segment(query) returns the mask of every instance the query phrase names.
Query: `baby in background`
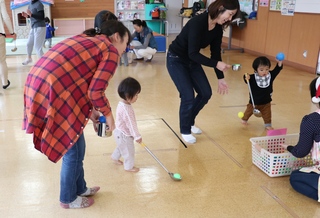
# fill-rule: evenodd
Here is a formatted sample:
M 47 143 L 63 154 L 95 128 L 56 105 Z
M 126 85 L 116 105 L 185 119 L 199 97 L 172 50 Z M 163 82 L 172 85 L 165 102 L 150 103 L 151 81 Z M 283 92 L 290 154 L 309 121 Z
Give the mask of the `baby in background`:
M 118 93 L 121 98 L 118 104 L 116 111 L 116 129 L 113 131 L 117 146 L 113 153 L 112 152 L 111 158 L 115 164 L 120 165 L 124 165 L 124 169 L 129 172 L 137 172 L 140 170 L 134 166 L 134 161 L 135 153 L 134 140 L 138 143 L 142 143 L 142 138 L 138 130 L 135 115 L 132 104 L 136 102 L 138 98 L 138 94 L 140 93 L 141 89 L 140 83 L 135 79 L 131 77 L 128 77 L 121 81 L 118 87 Z M 122 157 L 124 161 L 119 160 Z
M 51 48 L 52 46 L 52 36 L 53 38 L 52 32 L 54 32 L 57 28 L 56 26 L 55 28 L 50 25 L 50 19 L 47 17 L 45 17 L 46 29 L 46 38 L 44 42 L 43 47 L 46 48 L 46 45 L 45 45 L 48 40 L 48 45 L 49 43 L 48 47 Z

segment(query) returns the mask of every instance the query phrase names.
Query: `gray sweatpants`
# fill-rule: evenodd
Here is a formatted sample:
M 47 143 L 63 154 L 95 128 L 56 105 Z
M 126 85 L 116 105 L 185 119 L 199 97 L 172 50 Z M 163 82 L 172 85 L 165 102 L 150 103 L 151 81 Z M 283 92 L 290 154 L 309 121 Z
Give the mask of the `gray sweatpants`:
M 32 55 L 33 47 L 39 59 L 41 57 L 44 53 L 42 49 L 42 47 L 44 43 L 46 35 L 46 27 L 35 27 L 37 28 L 32 28 L 30 31 L 27 43 L 27 54 L 29 57 Z

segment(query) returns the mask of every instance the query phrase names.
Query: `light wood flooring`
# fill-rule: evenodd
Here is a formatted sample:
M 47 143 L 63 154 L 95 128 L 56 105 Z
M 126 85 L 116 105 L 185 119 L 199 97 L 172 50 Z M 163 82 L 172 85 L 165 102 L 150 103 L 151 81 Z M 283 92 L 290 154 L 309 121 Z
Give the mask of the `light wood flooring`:
M 237 115 L 239 111 L 244 111 L 249 98 L 248 89 L 241 76 L 246 72 L 252 73 L 251 65 L 255 56 L 235 51 L 226 51 L 222 55 L 225 62 L 232 64 L 238 63 L 242 65 L 242 71 L 229 71 L 224 74 L 229 87 L 229 95 L 217 95 L 217 79 L 213 69 L 204 67 L 213 89 L 213 97 L 197 117 L 196 125 L 203 130 L 203 134 L 197 136 L 197 144 L 191 145 L 182 143 L 179 132 L 178 114 L 180 98 L 165 66 L 165 53 L 157 53 L 151 63 L 139 62 L 119 67 L 107 90 L 106 94 L 115 110 L 118 101 L 117 86 L 122 79 L 128 76 L 134 77 L 140 81 L 142 89 L 137 102 L 133 104 L 140 132 L 146 145 L 171 172 L 182 174 L 182 181 L 174 181 L 149 154 L 144 148 L 136 143 L 136 167 L 140 167 L 140 173 L 128 173 L 121 167 L 112 163 L 110 156 L 116 145 L 113 137 L 103 138 L 96 136 L 91 123 L 84 129 L 87 146 L 84 164 L 85 176 L 88 186 L 100 185 L 101 189 L 94 198 L 94 205 L 85 209 L 62 209 L 59 204 L 59 177 L 61 161 L 56 164 L 51 163 L 45 156 L 33 148 L 32 137 L 21 130 L 21 124 L 23 108 L 23 87 L 30 66 L 21 66 L 25 56 L 7 56 L 11 86 L 6 90 L 0 90 L 0 217 L 47 217 L 140 217 L 220 217 L 260 217 L 320 217 L 320 208 L 318 203 L 294 191 L 289 184 L 288 176 L 272 178 L 252 164 L 252 151 L 250 138 L 267 136 L 262 119 L 252 116 L 247 127 L 242 126 Z M 308 84 L 316 75 L 301 71 L 284 65 L 284 69 L 275 81 L 272 108 L 273 128 L 288 128 L 288 133 L 298 133 L 301 118 L 315 109 L 310 100 Z M 272 59 L 272 68 L 276 65 Z M 207 55 L 210 51 L 204 50 Z

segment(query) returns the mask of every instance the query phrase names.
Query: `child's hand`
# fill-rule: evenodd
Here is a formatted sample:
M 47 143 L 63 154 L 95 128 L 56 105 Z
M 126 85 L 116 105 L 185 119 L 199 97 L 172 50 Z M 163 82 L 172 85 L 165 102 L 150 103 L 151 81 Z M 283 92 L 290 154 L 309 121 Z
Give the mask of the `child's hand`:
M 245 78 L 247 81 L 250 80 L 250 75 L 247 73 L 245 73 Z
M 135 141 L 138 143 L 141 144 L 142 142 L 142 138 L 139 139 Z
M 59 27 L 54 27 L 55 30 L 59 29 L 57 28 Z
M 280 61 L 276 59 L 277 62 L 279 67 L 283 66 L 282 65 L 282 61 Z

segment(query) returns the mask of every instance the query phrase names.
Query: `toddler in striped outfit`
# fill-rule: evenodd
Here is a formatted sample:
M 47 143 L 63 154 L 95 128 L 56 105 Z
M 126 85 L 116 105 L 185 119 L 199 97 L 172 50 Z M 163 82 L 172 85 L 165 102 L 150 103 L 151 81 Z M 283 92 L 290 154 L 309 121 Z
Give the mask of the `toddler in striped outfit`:
M 115 164 L 124 165 L 124 169 L 129 172 L 138 172 L 139 168 L 135 167 L 134 164 L 135 151 L 134 142 L 140 143 L 142 142 L 142 138 L 138 130 L 134 111 L 132 105 L 138 98 L 138 94 L 140 93 L 141 89 L 140 83 L 135 79 L 131 77 L 128 77 L 121 81 L 118 87 L 118 93 L 121 98 L 121 101 L 119 101 L 116 111 L 116 128 L 113 133 L 117 144 L 116 148 L 112 154 L 111 157 Z M 122 157 L 124 161 L 119 160 Z

